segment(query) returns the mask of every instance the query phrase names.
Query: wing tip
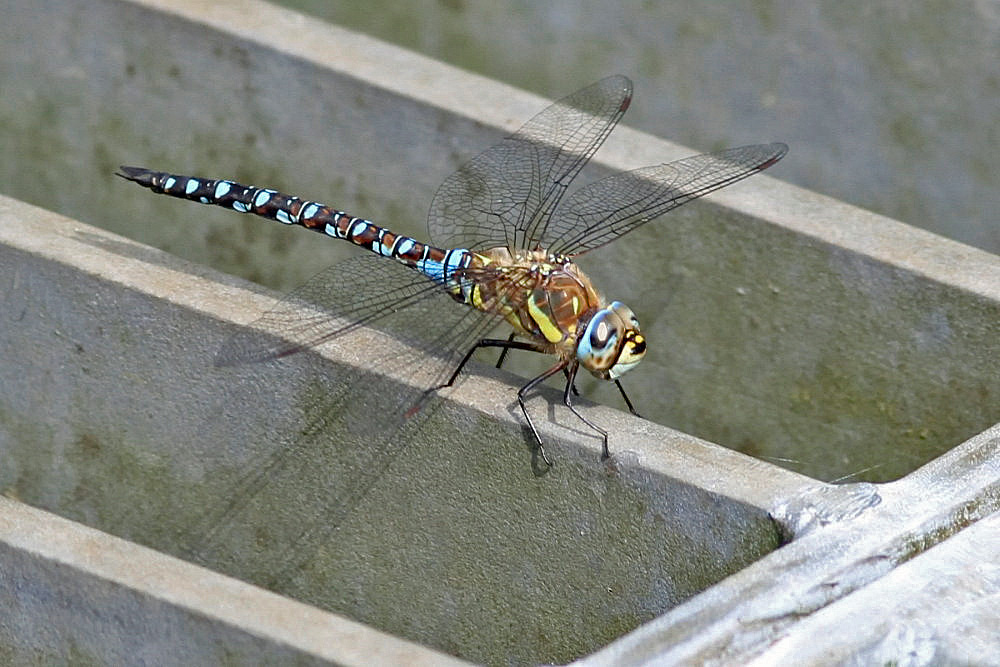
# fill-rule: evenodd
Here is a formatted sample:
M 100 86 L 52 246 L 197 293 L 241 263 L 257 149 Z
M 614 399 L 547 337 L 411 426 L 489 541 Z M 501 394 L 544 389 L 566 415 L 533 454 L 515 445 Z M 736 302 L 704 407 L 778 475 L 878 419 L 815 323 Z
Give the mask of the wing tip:
M 783 158 L 787 154 L 789 149 L 788 145 L 782 142 L 773 142 L 773 143 L 765 145 L 765 148 L 769 150 L 769 156 L 756 168 L 759 170 L 764 170 L 772 166 Z

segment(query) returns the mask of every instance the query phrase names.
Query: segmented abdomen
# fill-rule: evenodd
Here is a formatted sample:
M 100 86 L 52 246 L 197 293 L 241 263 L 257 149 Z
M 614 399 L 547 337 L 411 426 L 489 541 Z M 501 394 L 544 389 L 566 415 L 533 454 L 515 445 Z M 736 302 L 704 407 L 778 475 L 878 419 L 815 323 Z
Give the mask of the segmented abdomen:
M 467 286 L 459 285 L 454 276 L 456 269 L 466 269 L 473 258 L 469 251 L 462 249 L 441 249 L 392 232 L 367 220 L 355 217 L 317 202 L 307 201 L 269 189 L 248 186 L 226 180 L 211 180 L 153 171 L 144 168 L 121 166 L 119 175 L 156 192 L 205 204 L 217 205 L 243 213 L 251 213 L 289 225 L 296 224 L 338 239 L 343 239 L 383 256 L 397 260 L 420 271 L 449 290 L 459 299 L 467 302 Z

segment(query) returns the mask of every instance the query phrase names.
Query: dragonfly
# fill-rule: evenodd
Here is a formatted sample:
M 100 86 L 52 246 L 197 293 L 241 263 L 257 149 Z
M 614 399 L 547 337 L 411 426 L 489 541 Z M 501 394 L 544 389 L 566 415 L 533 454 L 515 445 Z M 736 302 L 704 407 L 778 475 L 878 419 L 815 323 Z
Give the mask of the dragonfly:
M 613 130 L 631 103 L 633 87 L 628 77 L 615 74 L 553 103 L 505 139 L 476 156 L 445 180 L 432 199 L 428 216 L 428 244 L 324 204 L 229 180 L 194 177 L 122 165 L 117 175 L 158 193 L 256 215 L 287 225 L 297 225 L 361 247 L 370 253 L 333 266 L 294 291 L 257 322 L 282 334 L 278 340 L 238 334 L 219 351 L 217 366 L 275 359 L 317 346 L 366 325 L 393 317 L 431 341 L 418 361 L 424 367 L 422 397 L 453 385 L 477 349 L 501 348 L 499 366 L 509 350 L 524 350 L 554 356 L 557 361 L 518 389 L 517 400 L 538 452 L 547 465 L 552 466 L 524 399 L 542 383 L 561 372 L 564 376 L 563 404 L 602 439 L 602 460 L 609 459 L 608 431 L 584 417 L 573 404 L 578 369 L 614 383 L 632 414 L 636 412 L 619 379 L 643 360 L 648 345 L 635 313 L 621 301 L 605 299 L 575 260 L 582 255 L 610 243 L 679 206 L 770 167 L 788 152 L 785 143 L 748 145 L 612 175 L 567 193 L 570 184 Z M 504 322 L 512 331 L 506 339 L 488 335 Z M 419 410 L 420 400 L 406 414 Z

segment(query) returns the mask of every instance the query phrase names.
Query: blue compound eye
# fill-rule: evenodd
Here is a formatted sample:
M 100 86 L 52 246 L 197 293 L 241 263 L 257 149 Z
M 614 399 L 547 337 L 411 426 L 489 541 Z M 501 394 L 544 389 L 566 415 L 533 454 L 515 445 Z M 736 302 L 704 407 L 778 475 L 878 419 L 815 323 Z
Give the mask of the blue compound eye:
M 617 329 L 609 323 L 606 311 L 595 316 L 595 326 L 591 327 L 590 338 L 590 345 L 592 350 L 596 353 L 604 352 L 617 336 Z
M 584 332 L 577 346 L 577 358 L 581 365 L 589 371 L 599 377 L 607 377 L 609 370 L 616 362 L 620 354 L 620 348 L 625 332 L 625 325 L 618 314 L 609 307 L 594 314 L 588 323 Z
M 639 323 L 637 318 L 634 313 L 629 307 L 618 301 L 615 301 L 610 304 L 609 308 L 618 315 L 622 322 L 627 324 L 631 329 L 639 330 Z

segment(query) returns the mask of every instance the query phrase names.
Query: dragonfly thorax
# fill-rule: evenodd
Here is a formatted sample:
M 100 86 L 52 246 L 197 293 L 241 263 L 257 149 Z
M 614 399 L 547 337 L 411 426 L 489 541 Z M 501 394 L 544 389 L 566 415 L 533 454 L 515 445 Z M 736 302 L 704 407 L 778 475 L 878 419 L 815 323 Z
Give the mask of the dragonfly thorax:
M 575 356 L 578 334 L 595 313 L 604 307 L 604 303 L 588 277 L 567 257 L 547 253 L 543 250 L 521 251 L 512 254 L 507 248 L 494 248 L 476 255 L 467 272 L 475 286 L 471 291 L 469 303 L 482 310 L 501 312 L 518 334 L 534 340 L 548 351 L 570 360 Z
M 471 263 L 470 274 L 489 278 L 473 286 L 469 302 L 477 308 L 502 312 L 517 333 L 532 339 L 567 361 L 575 361 L 600 379 L 616 379 L 640 362 L 645 352 L 645 341 L 634 313 L 621 302 L 606 303 L 593 286 L 590 280 L 568 256 L 548 253 L 542 249 L 512 253 L 506 248 L 495 248 L 476 255 L 477 259 Z
M 577 342 L 576 351 L 577 361 L 594 375 L 602 379 L 611 380 L 616 379 L 639 363 L 645 354 L 646 344 L 637 319 L 632 310 L 620 302 L 615 301 L 594 313 L 586 323 Z

